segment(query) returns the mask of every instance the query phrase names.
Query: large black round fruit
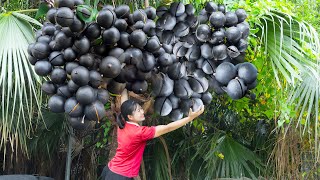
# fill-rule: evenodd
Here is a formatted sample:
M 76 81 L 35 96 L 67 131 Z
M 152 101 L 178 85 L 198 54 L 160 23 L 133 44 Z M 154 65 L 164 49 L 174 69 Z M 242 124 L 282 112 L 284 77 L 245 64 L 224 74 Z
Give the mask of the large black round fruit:
M 85 67 L 89 68 L 93 66 L 95 61 L 94 56 L 92 54 L 88 53 L 86 54 L 85 54 L 81 56 L 80 56 L 79 60 L 79 64 Z
M 74 20 L 74 15 L 73 11 L 69 8 L 65 7 L 60 7 L 62 8 L 58 8 L 55 15 L 56 22 L 63 27 L 67 27 L 71 25 L 72 25 L 72 24 Z
M 144 48 L 148 51 L 152 53 L 155 52 L 160 49 L 161 45 L 160 44 L 159 38 L 158 40 L 157 36 L 156 36 L 149 38 L 147 41 L 147 43 Z
M 179 98 L 186 99 L 190 98 L 193 92 L 187 80 L 183 79 L 180 79 L 174 82 L 174 95 Z
M 224 62 L 220 64 L 216 69 L 215 77 L 218 82 L 224 85 L 227 85 L 231 79 L 233 79 L 235 77 L 237 72 L 235 67 L 232 63 L 226 62 Z
M 103 27 L 107 29 L 111 27 L 114 23 L 116 19 L 116 15 L 113 10 L 108 9 L 104 9 L 100 11 L 97 17 L 97 23 L 102 27 Z
M 210 13 L 212 13 L 218 11 L 218 5 L 213 2 L 207 2 L 205 6 L 205 10 Z
M 228 27 L 234 26 L 237 25 L 238 21 L 238 19 L 237 15 L 233 12 L 226 12 L 225 15 L 226 19 L 225 26 Z
M 213 58 L 212 49 L 212 45 L 211 45 L 208 43 L 204 43 L 204 44 L 200 46 L 201 56 L 206 59 L 211 59 Z
M 148 84 L 147 81 L 136 81 L 132 83 L 132 91 L 137 94 L 142 94 L 146 92 L 148 88 Z
M 176 62 L 172 64 L 173 65 L 168 66 L 168 73 L 167 73 L 170 78 L 174 80 L 180 79 L 181 78 L 185 76 L 187 72 L 186 67 L 184 63 Z
M 52 95 L 56 93 L 56 88 L 54 84 L 50 81 L 47 81 L 43 83 L 41 87 L 42 91 L 46 93 L 48 95 Z
M 71 78 L 73 82 L 80 86 L 82 86 L 87 85 L 90 79 L 89 76 L 89 70 L 86 68 L 82 66 L 77 66 L 79 67 L 74 68 L 71 73 Z
M 130 34 L 129 39 L 130 44 L 138 48 L 143 48 L 147 43 L 147 37 L 145 33 L 141 30 L 136 30 L 134 31 Z
M 89 24 L 86 28 L 84 32 L 85 35 L 88 39 L 93 40 L 98 38 L 99 36 L 100 38 L 101 32 L 101 28 L 97 23 L 93 22 Z
M 168 13 L 165 13 L 162 17 L 157 20 L 157 24 L 156 22 L 158 28 L 165 30 L 173 30 L 173 29 L 177 22 L 175 17 Z
M 76 98 L 79 103 L 85 105 L 89 104 L 95 101 L 97 97 L 95 96 L 97 95 L 94 90 L 91 86 L 85 85 L 87 86 L 83 86 L 78 89 L 76 93 Z
M 37 58 L 38 59 L 43 59 L 47 58 L 50 53 L 50 48 L 48 44 L 40 42 L 36 42 L 38 43 L 35 43 L 31 50 L 32 52 L 33 57 Z
M 64 108 L 65 100 L 63 97 L 57 95 L 53 95 L 48 101 L 48 107 L 50 111 L 56 113 L 60 113 L 64 112 Z
M 156 17 L 156 9 L 153 7 L 150 6 L 148 7 L 144 10 L 148 18 L 149 19 L 154 20 Z
M 115 94 L 121 94 L 126 87 L 126 83 L 120 83 L 114 80 L 112 80 L 108 83 L 107 88 L 107 89 L 110 93 Z
M 202 25 L 199 25 L 196 31 L 196 36 L 199 41 L 204 42 L 209 41 L 211 34 L 211 30 L 209 26 L 205 24 L 200 24 Z
M 160 74 L 158 74 L 152 77 L 152 93 L 156 96 L 169 96 L 173 91 L 174 83 L 175 82 L 166 75 L 162 73 Z
M 56 51 L 52 52 L 49 56 L 49 58 L 48 58 L 51 64 L 55 66 L 61 66 L 65 64 L 63 54 L 59 51 Z
M 170 5 L 170 9 L 169 10 L 172 15 L 177 17 L 183 15 L 181 14 L 185 13 L 185 5 L 183 3 L 179 2 L 174 2 Z
M 35 64 L 35 67 L 34 68 L 36 73 L 40 76 L 46 76 L 50 74 L 52 70 L 52 66 L 50 62 L 46 60 L 39 60 L 41 61 L 37 61 Z
M 118 29 L 114 27 L 110 27 L 112 28 L 106 29 L 103 33 L 103 42 L 107 45 L 113 45 L 117 43 L 120 39 L 120 33 Z
M 98 89 L 97 94 L 97 100 L 98 100 L 104 104 L 106 104 L 108 101 L 110 97 L 108 91 L 104 89 Z
M 222 12 L 218 11 L 216 12 L 214 12 L 210 15 L 209 20 L 211 25 L 215 28 L 219 28 L 223 27 L 226 21 L 226 17 L 225 16 Z
M 133 14 L 133 18 L 134 22 L 143 21 L 141 22 L 146 22 L 147 18 L 147 16 L 143 9 L 138 9 L 134 11 Z
M 227 58 L 228 54 L 227 53 L 227 46 L 224 44 L 219 44 L 221 45 L 213 46 L 212 51 L 213 56 L 215 60 L 225 60 L 223 59 Z
M 63 55 L 64 59 L 69 62 L 72 61 L 74 61 L 76 58 L 76 54 L 72 48 L 68 48 L 64 50 Z
M 90 119 L 91 120 L 99 121 L 106 116 L 106 112 L 104 108 L 104 104 L 99 101 L 96 101 L 91 104 L 86 106 L 84 111 L 86 118 Z
M 155 99 L 154 105 L 154 109 L 156 113 L 157 113 L 161 116 L 167 116 L 172 110 L 172 104 L 169 98 L 167 97 L 159 97 Z
M 115 13 L 118 18 L 124 18 L 122 19 L 127 18 L 128 18 L 130 14 L 130 7 L 127 5 L 119 5 L 121 6 L 117 6 L 114 10 Z
M 57 4 L 59 8 L 62 7 L 67 7 L 71 9 L 75 8 L 74 7 L 74 0 L 57 0 L 55 3 Z
M 181 110 L 179 109 L 174 109 L 174 111 L 173 109 L 169 115 L 170 119 L 173 121 L 175 121 L 183 118 L 183 114 Z
M 102 81 L 103 81 L 101 75 L 98 71 L 92 70 L 91 70 L 89 74 L 90 80 L 89 82 L 92 87 L 97 88 L 101 85 Z
M 155 68 L 156 62 L 155 58 L 152 53 L 146 52 L 144 52 L 143 55 L 143 57 L 141 61 L 138 61 L 137 66 L 138 69 L 143 72 L 148 72 Z
M 199 93 L 205 93 L 203 92 L 207 91 L 209 84 L 208 85 L 208 81 L 205 77 L 199 78 L 201 77 L 190 77 L 188 80 L 188 81 L 190 85 L 190 86 L 194 92 Z
M 72 32 L 80 32 L 84 29 L 85 25 L 85 23 L 79 19 L 78 20 L 77 16 L 74 16 L 74 18 L 73 22 L 69 27 Z
M 50 22 L 54 24 L 56 23 L 55 17 L 56 15 L 57 9 L 53 8 L 49 9 L 49 10 L 46 15 L 46 19 Z
M 73 128 L 79 130 L 84 130 L 89 128 L 90 126 L 90 121 L 82 119 L 84 118 L 82 117 L 72 117 L 68 118 L 68 120 L 69 122 L 72 127 Z
M 242 36 L 241 33 L 237 27 L 231 27 L 227 29 L 225 34 L 228 41 L 229 42 L 233 44 L 236 44 L 240 40 Z
M 243 79 L 243 80 L 246 84 L 250 84 L 254 82 L 257 78 L 257 71 L 256 67 L 253 64 L 246 62 L 241 64 L 238 67 L 238 77 L 242 79 Z
M 73 69 L 74 69 L 80 65 L 76 62 L 68 62 L 67 64 L 66 62 L 65 69 L 67 73 L 67 74 L 71 75 Z
M 66 113 L 71 117 L 81 117 L 83 114 L 83 109 L 84 111 L 83 105 L 78 102 L 75 97 L 70 97 L 72 98 L 68 98 L 65 103 L 64 106 L 65 113 Z
M 75 83 L 71 80 L 69 80 L 67 86 L 68 86 L 68 90 L 72 93 L 74 93 L 78 90 L 80 86 Z
M 67 75 L 66 71 L 61 68 L 54 68 L 51 73 L 50 77 L 52 82 L 56 84 L 63 84 L 65 81 L 67 77 Z
M 114 57 L 110 56 L 106 56 L 108 57 L 103 58 L 100 64 L 100 72 L 105 76 L 103 77 L 110 78 L 114 78 L 116 77 L 120 74 L 121 70 L 121 64 L 119 60 Z
M 247 89 L 246 85 L 245 85 L 243 80 L 241 79 L 232 79 L 228 84 L 226 90 L 227 94 L 233 99 L 235 100 L 244 97 L 245 94 Z
M 237 47 L 233 46 L 229 46 L 227 49 L 227 54 L 228 54 L 230 58 L 235 58 L 239 56 L 240 54 L 239 49 L 238 51 Z
M 204 105 L 209 105 L 211 102 L 213 98 L 211 93 L 207 91 L 208 92 L 203 93 L 201 97 L 201 99 Z
M 84 36 L 80 38 L 81 39 L 75 40 L 73 47 L 72 45 L 72 49 L 80 55 L 85 54 L 89 51 L 90 47 L 90 41 Z
M 63 85 L 57 88 L 57 93 L 56 94 L 65 98 L 68 98 L 72 96 L 72 94 L 69 90 L 67 85 Z
M 244 21 L 247 17 L 246 11 L 243 9 L 237 9 L 235 12 L 236 16 L 237 14 L 238 19 L 238 23 L 240 23 Z

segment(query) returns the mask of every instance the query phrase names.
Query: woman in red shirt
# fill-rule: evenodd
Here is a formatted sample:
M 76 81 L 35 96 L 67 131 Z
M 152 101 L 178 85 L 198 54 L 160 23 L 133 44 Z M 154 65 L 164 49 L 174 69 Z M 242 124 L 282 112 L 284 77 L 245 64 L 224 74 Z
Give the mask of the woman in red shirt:
M 202 106 L 198 111 L 194 112 L 190 109 L 188 117 L 183 118 L 179 120 L 172 122 L 166 125 L 162 125 L 147 127 L 149 126 L 140 126 L 138 123 L 145 120 L 144 111 L 140 105 L 133 100 L 127 100 L 128 98 L 127 89 L 121 95 L 121 114 L 118 115 L 117 120 L 118 127 L 117 131 L 117 135 L 118 147 L 115 155 L 106 167 L 107 169 L 105 180 L 130 180 L 139 175 L 139 170 L 143 155 L 144 150 L 146 145 L 146 141 L 160 136 L 175 130 L 183 126 L 187 123 L 191 121 L 198 116 L 203 113 L 204 107 Z

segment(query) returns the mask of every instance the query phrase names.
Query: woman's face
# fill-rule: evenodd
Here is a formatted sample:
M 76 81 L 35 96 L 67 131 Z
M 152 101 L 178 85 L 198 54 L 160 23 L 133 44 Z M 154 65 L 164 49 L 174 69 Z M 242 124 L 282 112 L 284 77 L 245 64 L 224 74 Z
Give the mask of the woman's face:
M 133 111 L 132 115 L 130 115 L 128 116 L 131 121 L 140 122 L 145 120 L 144 112 L 143 108 L 139 105 L 138 106 L 135 110 L 136 111 Z

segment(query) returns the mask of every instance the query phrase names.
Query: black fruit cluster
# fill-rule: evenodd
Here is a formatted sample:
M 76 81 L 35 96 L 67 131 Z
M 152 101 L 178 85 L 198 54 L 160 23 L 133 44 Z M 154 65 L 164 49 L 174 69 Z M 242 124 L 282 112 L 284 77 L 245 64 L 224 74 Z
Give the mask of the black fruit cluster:
M 212 99 L 211 88 L 218 94 L 227 93 L 232 99 L 241 99 L 248 91 L 256 86 L 257 69 L 250 63 L 244 62 L 245 51 L 247 47 L 247 38 L 249 34 L 249 25 L 244 21 L 247 16 L 244 10 L 239 9 L 235 12 L 225 12 L 225 6 L 208 2 L 199 15 L 195 15 L 195 10 L 193 6 L 175 2 L 168 7 L 161 6 L 156 9 L 152 7 L 136 10 L 131 13 L 128 5 L 121 5 L 115 8 L 108 5 L 98 12 L 95 20 L 88 22 L 82 21 L 83 17 L 91 17 L 92 10 L 83 5 L 83 0 L 59 0 L 56 8 L 50 9 L 47 14 L 47 21 L 43 25 L 42 29 L 36 32 L 36 42 L 29 45 L 29 59 L 37 74 L 41 76 L 49 77 L 49 81 L 43 82 L 42 89 L 46 94 L 51 96 L 48 102 L 48 107 L 52 112 L 61 113 L 65 112 L 69 115 L 71 124 L 76 128 L 81 128 L 85 120 L 99 120 L 105 117 L 106 113 L 104 106 L 109 98 L 109 93 L 120 94 L 125 88 L 138 94 L 150 93 L 155 97 L 154 110 L 162 116 L 169 115 L 172 120 L 177 120 L 187 114 L 190 108 L 197 109 L 204 104 L 209 104 Z

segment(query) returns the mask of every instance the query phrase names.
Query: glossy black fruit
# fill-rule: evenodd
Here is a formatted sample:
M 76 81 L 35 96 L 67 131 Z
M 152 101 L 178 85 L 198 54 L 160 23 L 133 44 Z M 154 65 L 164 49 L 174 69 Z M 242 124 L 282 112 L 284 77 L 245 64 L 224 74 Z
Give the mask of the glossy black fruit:
M 147 37 L 145 33 L 141 30 L 136 30 L 134 31 L 130 34 L 129 39 L 130 44 L 138 48 L 143 48 L 147 43 Z
M 167 116 L 172 110 L 172 104 L 169 98 L 167 97 L 159 97 L 155 99 L 154 108 L 155 112 L 159 114 L 161 116 Z
M 117 6 L 114 10 L 115 13 L 118 18 L 123 18 L 121 19 L 127 18 L 129 17 L 130 11 L 130 7 L 127 5 L 119 5 L 121 6 Z
M 80 104 L 85 105 L 89 104 L 95 101 L 97 97 L 96 95 L 97 95 L 94 90 L 91 86 L 85 85 L 87 86 L 83 86 L 78 89 L 76 93 L 76 98 L 77 100 Z
M 240 23 L 244 21 L 247 17 L 246 11 L 243 9 L 237 9 L 235 12 L 236 16 L 237 14 L 238 19 L 238 23 Z
M 75 40 L 75 41 L 72 47 L 73 50 L 80 55 L 88 53 L 88 52 L 90 48 L 90 41 L 84 36 L 79 39 Z
M 103 42 L 107 45 L 113 45 L 117 43 L 120 39 L 120 33 L 118 29 L 114 27 L 110 27 L 112 28 L 107 29 L 104 31 L 102 36 L 103 38 Z
M 67 77 L 66 71 L 61 68 L 54 68 L 51 73 L 50 77 L 52 82 L 56 84 L 63 84 L 65 81 Z
M 228 84 L 226 90 L 227 94 L 234 100 L 240 99 L 240 98 L 244 97 L 244 96 L 246 92 L 247 88 L 243 80 L 241 79 L 232 79 Z
M 202 25 L 199 25 L 196 31 L 196 36 L 199 41 L 204 42 L 209 41 L 211 34 L 211 30 L 209 26 L 205 24 L 200 24 Z
M 73 11 L 69 8 L 65 7 L 60 7 L 62 8 L 58 8 L 55 14 L 55 19 L 57 23 L 63 27 L 67 27 L 71 25 L 72 25 L 72 24 L 74 20 L 74 15 Z
M 90 79 L 89 74 L 89 70 L 85 67 L 81 66 L 77 66 L 79 67 L 74 68 L 71 73 L 71 78 L 74 83 L 80 86 L 82 86 L 87 85 Z
M 52 95 L 56 93 L 56 88 L 54 84 L 50 81 L 47 81 L 43 83 L 41 87 L 42 91 L 46 93 L 48 95 Z
M 255 66 L 251 63 L 246 62 L 241 64 L 238 67 L 238 77 L 242 79 L 243 79 L 243 80 L 246 84 L 250 84 L 254 82 L 256 80 L 257 76 L 257 70 Z
M 57 95 L 53 95 L 53 96 L 49 98 L 48 103 L 48 107 L 50 111 L 56 113 L 60 113 L 64 112 L 64 108 L 65 100 L 63 97 Z
M 209 20 L 211 25 L 215 28 L 219 28 L 223 27 L 226 21 L 226 17 L 225 16 L 222 12 L 218 11 L 216 12 L 214 12 L 210 15 Z
M 100 26 L 105 28 L 107 29 L 111 27 L 114 23 L 116 19 L 116 16 L 115 12 L 109 9 L 105 9 L 101 10 L 98 14 L 97 18 L 97 22 Z
M 108 101 L 110 97 L 108 91 L 104 89 L 98 89 L 97 92 L 97 100 L 98 100 L 104 104 L 106 104 Z
M 100 72 L 105 76 L 103 77 L 110 78 L 114 78 L 116 77 L 120 74 L 121 70 L 121 64 L 119 60 L 114 57 L 110 56 L 106 56 L 108 57 L 103 58 L 100 64 Z
M 225 26 L 228 27 L 234 26 L 237 25 L 238 21 L 238 19 L 237 15 L 233 12 L 226 12 L 225 15 L 226 19 Z
M 84 32 L 84 34 L 88 39 L 93 40 L 99 38 L 101 34 L 101 27 L 99 26 L 100 25 L 94 22 L 93 22 L 89 24 L 86 28 Z
M 40 76 L 46 76 L 50 74 L 52 70 L 52 66 L 50 62 L 46 60 L 39 60 L 41 61 L 37 61 L 35 64 L 35 67 L 34 68 L 36 73 Z
M 84 110 L 83 105 L 78 102 L 75 97 L 70 97 L 72 98 L 68 98 L 65 102 L 64 107 L 65 113 L 66 113 L 71 117 L 81 117 L 83 116 L 83 112 Z
M 223 59 L 227 58 L 228 54 L 227 53 L 227 46 L 224 44 L 219 44 L 221 45 L 213 46 L 212 50 L 212 54 L 214 58 L 214 60 L 225 60 Z
M 91 120 L 94 120 L 99 122 L 102 119 L 106 116 L 106 111 L 105 111 L 103 103 L 100 102 L 100 101 L 96 101 L 91 104 L 86 106 L 85 105 L 84 113 L 86 117 L 87 118 Z
M 227 29 L 225 34 L 228 41 L 229 42 L 233 44 L 234 44 L 238 43 L 242 36 L 241 33 L 237 27 L 231 27 Z
M 227 85 L 231 79 L 233 79 L 236 75 L 237 72 L 235 67 L 232 63 L 226 62 L 224 62 L 220 64 L 216 69 L 215 77 L 217 81 L 223 85 Z
M 37 42 L 32 46 L 31 50 L 33 57 L 37 58 L 38 59 L 43 59 L 47 58 L 50 53 L 50 48 L 48 44 L 47 43 Z

